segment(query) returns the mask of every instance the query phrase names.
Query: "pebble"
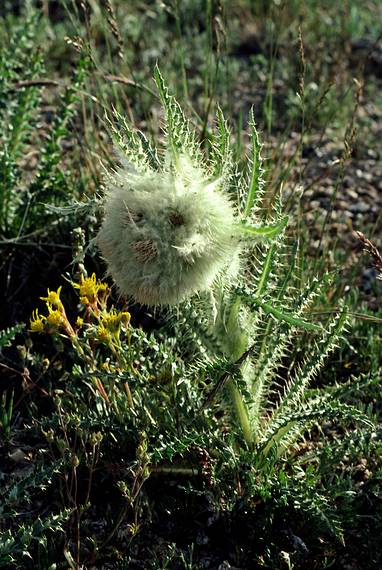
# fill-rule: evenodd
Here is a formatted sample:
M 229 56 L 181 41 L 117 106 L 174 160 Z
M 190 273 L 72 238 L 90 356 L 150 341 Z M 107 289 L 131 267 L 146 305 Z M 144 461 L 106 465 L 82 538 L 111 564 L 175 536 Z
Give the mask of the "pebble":
M 358 202 L 354 204 L 351 204 L 348 209 L 356 213 L 365 213 L 371 210 L 371 205 L 364 202 Z
M 350 188 L 346 189 L 346 195 L 350 198 L 354 200 L 357 200 L 358 198 L 358 193 L 354 190 Z
M 378 199 L 378 193 L 375 187 L 371 186 L 370 187 L 363 189 L 361 188 L 358 193 L 359 193 L 360 196 L 364 196 L 365 198 L 369 197 Z

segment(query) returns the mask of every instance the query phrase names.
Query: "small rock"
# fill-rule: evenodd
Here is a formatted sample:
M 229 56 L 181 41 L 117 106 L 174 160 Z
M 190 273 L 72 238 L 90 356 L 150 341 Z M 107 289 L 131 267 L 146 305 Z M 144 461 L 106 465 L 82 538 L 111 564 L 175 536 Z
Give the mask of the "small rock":
M 363 178 L 364 176 L 364 179 L 368 182 L 372 182 L 373 178 L 373 175 L 369 172 L 365 172 Z
M 365 213 L 371 210 L 370 205 L 364 202 L 357 202 L 357 203 L 350 205 L 349 208 L 352 211 L 358 213 Z
M 350 188 L 347 188 L 346 191 L 346 195 L 350 198 L 354 200 L 357 200 L 358 198 L 358 193 L 354 190 Z
M 379 156 L 378 152 L 372 149 L 368 149 L 367 152 L 367 153 L 369 157 L 375 159 L 373 160 L 378 160 Z

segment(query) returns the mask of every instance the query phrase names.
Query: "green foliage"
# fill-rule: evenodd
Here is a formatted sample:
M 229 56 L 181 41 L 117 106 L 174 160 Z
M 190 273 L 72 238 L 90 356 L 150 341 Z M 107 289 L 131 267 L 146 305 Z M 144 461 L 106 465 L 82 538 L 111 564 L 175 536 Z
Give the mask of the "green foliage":
M 75 115 L 80 96 L 79 92 L 83 84 L 89 65 L 87 54 L 81 55 L 69 85 L 63 89 L 53 113 L 53 121 L 42 131 L 40 123 L 44 107 L 44 85 L 54 87 L 56 83 L 45 79 L 46 70 L 43 55 L 38 45 L 42 23 L 37 11 L 31 9 L 10 31 L 8 44 L 3 45 L 0 57 L 0 118 L 2 150 L 0 154 L 0 236 L 4 244 L 23 240 L 24 236 L 41 239 L 41 234 L 46 233 L 48 222 L 56 222 L 46 209 L 47 205 L 67 204 L 74 195 L 75 182 L 71 181 L 62 158 L 62 142 L 69 132 L 68 125 Z M 30 173 L 26 173 L 26 164 L 30 159 L 30 155 L 37 145 L 39 155 L 37 167 Z
M 63 524 L 68 518 L 70 514 L 70 510 L 65 510 L 56 515 L 52 515 L 43 519 L 37 518 L 32 525 L 21 525 L 17 530 L 12 532 L 9 530 L 5 531 L 0 537 L 0 567 L 4 567 L 9 568 L 9 564 L 14 564 L 19 560 L 27 558 L 31 558 L 30 550 L 32 543 L 37 542 L 41 548 L 47 549 L 48 539 L 47 534 L 52 533 L 63 532 Z
M 9 395 L 7 391 L 3 391 L 0 412 L 0 429 L 1 439 L 8 441 L 11 435 L 11 424 L 13 412 L 14 396 L 13 390 Z
M 0 350 L 5 347 L 6 347 L 10 346 L 12 342 L 15 338 L 17 334 L 24 330 L 25 326 L 23 323 L 21 323 L 0 331 Z

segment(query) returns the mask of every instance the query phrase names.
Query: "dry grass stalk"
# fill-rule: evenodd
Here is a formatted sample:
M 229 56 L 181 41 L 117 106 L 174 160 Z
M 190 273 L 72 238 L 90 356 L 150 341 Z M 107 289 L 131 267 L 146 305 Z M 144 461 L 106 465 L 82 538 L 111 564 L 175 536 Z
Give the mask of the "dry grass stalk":
M 377 279 L 382 280 L 382 255 L 374 244 L 368 239 L 366 237 L 362 232 L 356 231 L 355 234 L 362 244 L 366 253 L 370 255 L 373 261 L 373 266 L 378 272 Z

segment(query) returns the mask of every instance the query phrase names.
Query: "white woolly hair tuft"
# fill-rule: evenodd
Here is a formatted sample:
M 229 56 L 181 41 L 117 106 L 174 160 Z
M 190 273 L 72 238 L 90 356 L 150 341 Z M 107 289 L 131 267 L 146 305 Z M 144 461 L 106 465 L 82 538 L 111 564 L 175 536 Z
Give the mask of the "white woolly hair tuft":
M 209 288 L 222 270 L 233 275 L 238 269 L 240 243 L 234 209 L 226 195 L 219 191 L 219 181 L 209 183 L 202 169 L 196 167 L 184 156 L 179 159 L 176 170 L 168 171 L 138 173 L 124 163 L 109 183 L 105 199 L 104 220 L 97 239 L 110 273 L 122 295 L 130 297 L 137 302 L 148 305 L 175 305 L 195 293 Z

